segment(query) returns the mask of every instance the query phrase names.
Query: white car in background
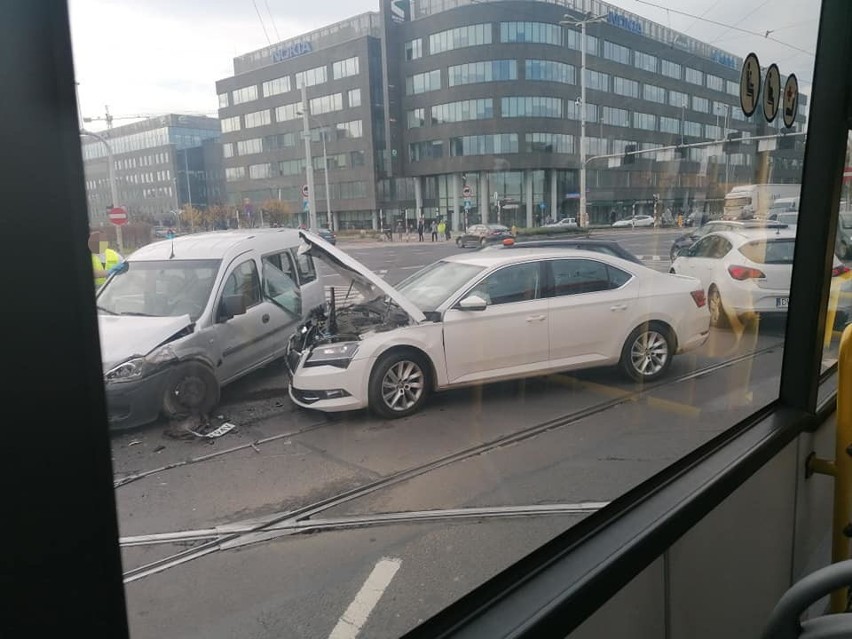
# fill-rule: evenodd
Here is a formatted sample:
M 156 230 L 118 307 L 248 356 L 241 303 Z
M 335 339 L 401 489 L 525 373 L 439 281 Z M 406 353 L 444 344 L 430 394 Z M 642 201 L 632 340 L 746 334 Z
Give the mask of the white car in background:
M 287 360 L 291 373 L 290 396 L 297 405 L 330 412 L 367 408 L 386 418 L 402 417 L 418 411 L 431 391 L 577 369 L 618 364 L 629 377 L 642 383 L 656 380 L 666 372 L 674 355 L 702 345 L 709 336 L 709 315 L 700 282 L 692 278 L 672 276 L 617 257 L 575 249 L 522 249 L 461 254 L 435 262 L 393 287 L 345 253 L 314 237 L 304 236 L 307 256 L 324 261 L 361 292 L 355 303 L 318 309 L 291 337 Z
M 795 229 L 743 229 L 739 231 L 725 231 L 708 234 L 684 251 L 674 260 L 670 272 L 694 277 L 700 280 L 707 294 L 712 325 L 725 327 L 733 318 L 741 316 L 783 314 L 788 310 L 795 241 Z M 849 270 L 835 256 L 832 277 L 844 276 Z
M 612 225 L 613 228 L 633 227 L 650 227 L 654 225 L 654 217 L 647 215 L 637 215 L 632 217 L 616 221 Z
M 572 217 L 567 217 L 555 222 L 544 225 L 547 227 L 570 228 L 579 228 L 576 218 Z

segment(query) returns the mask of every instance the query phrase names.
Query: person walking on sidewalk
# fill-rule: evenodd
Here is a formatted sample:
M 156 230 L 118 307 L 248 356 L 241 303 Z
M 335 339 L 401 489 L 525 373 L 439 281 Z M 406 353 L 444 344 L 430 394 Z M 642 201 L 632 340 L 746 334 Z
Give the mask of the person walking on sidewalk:
M 422 215 L 418 220 L 417 225 L 418 239 L 419 243 L 424 241 L 425 220 Z
M 431 224 L 431 240 L 432 242 L 436 242 L 438 238 L 438 227 L 437 222 L 433 221 Z
M 446 225 L 445 221 L 441 221 L 438 225 L 437 229 L 438 237 L 441 239 L 445 239 Z

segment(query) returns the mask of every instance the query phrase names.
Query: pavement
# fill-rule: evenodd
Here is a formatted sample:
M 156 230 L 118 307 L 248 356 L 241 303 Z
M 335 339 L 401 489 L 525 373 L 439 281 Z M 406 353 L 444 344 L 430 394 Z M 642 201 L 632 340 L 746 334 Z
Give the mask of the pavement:
M 450 391 L 433 396 L 422 412 L 402 420 L 384 421 L 363 411 L 333 416 L 296 408 L 287 398 L 285 370 L 274 364 L 225 389 L 219 412 L 238 427 L 217 439 L 171 440 L 160 423 L 112 436 L 112 446 L 130 628 L 134 638 L 158 637 L 393 637 L 405 632 L 518 559 L 776 397 L 782 352 L 784 322 L 759 322 L 740 333 L 715 329 L 702 349 L 676 358 L 666 379 L 642 389 L 608 368 Z M 339 243 L 342 248 L 393 283 L 440 257 L 460 252 L 453 242 Z M 668 249 L 679 230 L 636 230 L 595 234 L 616 239 L 653 269 L 668 270 Z M 327 286 L 336 283 L 334 275 L 322 273 Z

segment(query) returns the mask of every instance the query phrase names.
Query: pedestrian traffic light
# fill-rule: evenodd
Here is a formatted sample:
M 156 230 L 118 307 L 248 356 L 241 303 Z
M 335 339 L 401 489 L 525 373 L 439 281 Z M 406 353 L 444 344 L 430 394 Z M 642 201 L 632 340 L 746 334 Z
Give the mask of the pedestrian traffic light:
M 623 164 L 634 164 L 636 156 L 634 155 L 637 150 L 637 144 L 629 144 L 625 145 L 624 152 Z

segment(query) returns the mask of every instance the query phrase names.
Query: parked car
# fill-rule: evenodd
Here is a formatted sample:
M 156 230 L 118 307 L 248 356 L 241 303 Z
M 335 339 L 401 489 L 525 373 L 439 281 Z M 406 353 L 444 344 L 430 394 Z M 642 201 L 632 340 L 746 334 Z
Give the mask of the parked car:
M 314 230 L 310 231 L 320 236 L 324 240 L 332 245 L 336 245 L 336 235 L 329 229 L 324 227 Z
M 638 215 L 620 220 L 613 223 L 612 227 L 616 228 L 631 227 L 649 227 L 654 225 L 654 217 L 647 215 Z
M 689 247 L 701 238 L 711 233 L 721 231 L 735 231 L 748 228 L 785 228 L 784 224 L 774 221 L 768 222 L 752 221 L 720 220 L 711 220 L 696 229 L 677 237 L 674 241 L 670 250 L 670 258 L 673 262 L 679 253 L 679 252 Z
M 848 212 L 840 212 L 839 217 L 836 238 L 836 253 L 843 259 L 848 259 L 852 258 L 852 213 Z
M 571 217 L 567 217 L 558 221 L 550 223 L 545 225 L 547 227 L 574 228 L 580 228 L 575 218 Z
M 673 263 L 670 272 L 698 278 L 707 294 L 712 324 L 716 326 L 727 326 L 732 319 L 744 316 L 786 314 L 788 309 L 795 241 L 795 230 L 787 228 L 767 229 L 746 228 L 735 231 L 722 231 L 708 234 L 680 254 Z M 835 256 L 832 277 L 846 276 L 849 271 Z M 844 286 L 839 280 L 837 286 Z
M 466 231 L 461 232 L 456 238 L 456 242 L 459 247 L 465 248 L 469 246 L 484 246 L 490 243 L 501 242 L 502 240 L 513 236 L 509 228 L 503 225 L 495 224 L 475 224 L 468 227 Z
M 289 335 L 305 317 L 309 310 L 323 304 L 323 291 L 311 257 L 296 253 L 301 241 L 298 231 L 289 229 L 249 229 L 196 234 L 150 244 L 130 254 L 121 271 L 111 276 L 96 294 L 103 369 L 110 423 L 117 427 L 133 427 L 155 420 L 161 414 L 168 418 L 210 411 L 218 402 L 221 387 L 284 355 Z M 319 245 L 330 246 L 315 235 L 306 235 Z
M 506 238 L 501 244 L 488 247 L 488 250 L 505 248 L 514 249 L 540 248 L 557 249 L 568 249 L 583 250 L 606 254 L 633 262 L 637 264 L 642 264 L 641 260 L 629 251 L 625 249 L 616 241 L 593 238 L 578 237 L 576 238 L 520 239 Z
M 292 376 L 289 395 L 298 406 L 332 412 L 368 407 L 383 418 L 399 418 L 418 411 L 432 391 L 575 369 L 617 364 L 633 381 L 650 382 L 664 375 L 674 355 L 702 345 L 709 336 L 709 315 L 700 282 L 693 278 L 673 276 L 605 254 L 569 249 L 498 250 L 456 255 L 431 264 L 394 287 L 337 248 L 306 238 L 308 253 L 354 283 L 362 292 L 363 300 L 355 304 L 318 310 L 291 337 L 287 360 Z

